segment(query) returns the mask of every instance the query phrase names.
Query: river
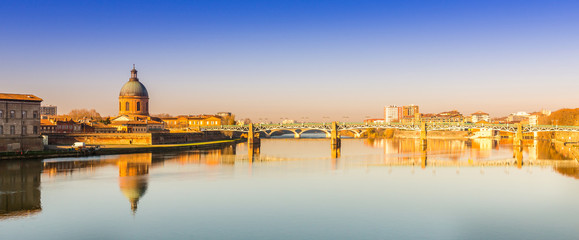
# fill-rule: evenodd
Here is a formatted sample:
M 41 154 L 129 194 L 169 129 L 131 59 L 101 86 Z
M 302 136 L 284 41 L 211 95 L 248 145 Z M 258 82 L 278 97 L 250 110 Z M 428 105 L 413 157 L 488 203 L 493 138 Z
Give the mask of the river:
M 560 155 L 548 142 L 527 142 L 519 149 L 510 143 L 490 140 L 430 140 L 425 151 L 414 139 L 343 139 L 339 158 L 333 158 L 329 140 L 310 138 L 304 133 L 305 139 L 263 139 L 259 152 L 250 151 L 245 143 L 231 145 L 218 149 L 51 159 L 40 161 L 0 161 L 0 239 L 295 239 L 579 239 L 579 164 Z

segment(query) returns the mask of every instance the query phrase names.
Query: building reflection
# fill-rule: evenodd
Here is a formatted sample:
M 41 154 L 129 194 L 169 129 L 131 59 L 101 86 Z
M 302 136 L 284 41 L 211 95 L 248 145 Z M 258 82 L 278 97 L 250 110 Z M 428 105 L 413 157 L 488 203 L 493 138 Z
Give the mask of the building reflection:
M 396 162 L 413 162 L 424 168 L 427 166 L 428 160 L 428 156 L 441 156 L 452 161 L 459 161 L 468 148 L 466 140 L 446 140 L 436 139 L 428 140 L 428 144 L 425 146 L 417 139 L 367 139 L 364 144 L 377 148 L 382 148 L 384 157 L 383 160 L 384 163 L 395 161 Z
M 579 179 L 579 162 L 573 160 L 573 148 L 562 144 L 558 145 L 549 141 L 528 140 L 524 140 L 522 145 L 516 146 L 512 144 L 512 140 L 478 139 L 454 140 L 429 139 L 426 151 L 420 148 L 423 147 L 417 139 L 366 139 L 364 143 L 368 146 L 383 149 L 383 160 L 382 164 L 410 165 L 415 166 L 419 165 L 423 168 L 438 160 L 448 161 L 443 165 L 461 165 L 460 160 L 468 162 L 464 165 L 483 164 L 490 162 L 495 162 L 504 160 L 504 151 L 512 151 L 512 157 L 513 161 L 503 161 L 507 165 L 513 164 L 520 169 L 527 164 L 534 165 L 533 161 L 539 160 L 541 165 L 551 165 L 555 171 L 561 174 Z M 570 160 L 562 166 L 556 161 L 566 161 Z M 437 160 L 431 162 L 431 158 Z
M 117 163 L 119 170 L 119 186 L 121 191 L 129 201 L 131 205 L 131 209 L 134 215 L 137 210 L 139 200 L 142 198 L 146 191 L 148 186 L 148 178 L 149 170 L 152 164 L 152 153 L 142 153 L 138 154 L 131 154 L 119 156 Z
M 79 171 L 90 172 L 95 171 L 99 168 L 110 166 L 116 166 L 118 169 L 118 186 L 120 190 L 130 203 L 130 208 L 134 215 L 137 211 L 139 202 L 144 196 L 148 189 L 149 175 L 150 170 L 170 162 L 182 165 L 193 164 L 213 166 L 214 165 L 229 165 L 234 164 L 234 156 L 236 152 L 236 145 L 230 144 L 218 149 L 184 151 L 178 152 L 146 153 L 126 154 L 122 155 L 93 157 L 91 160 L 84 159 L 80 161 L 47 161 L 43 163 L 37 162 L 39 166 L 37 173 L 39 182 L 41 170 L 48 177 L 53 177 L 61 175 L 71 175 Z M 6 175 L 2 174 L 3 178 Z
M 41 179 L 42 163 L 37 161 L 5 161 L 0 161 L 0 220 L 10 218 L 27 216 L 39 213 L 42 209 L 41 204 L 41 190 L 40 192 Z

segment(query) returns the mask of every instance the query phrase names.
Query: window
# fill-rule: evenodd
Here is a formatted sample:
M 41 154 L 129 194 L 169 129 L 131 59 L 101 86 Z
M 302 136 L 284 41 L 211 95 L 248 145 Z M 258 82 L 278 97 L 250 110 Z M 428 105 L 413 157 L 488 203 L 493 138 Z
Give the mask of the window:
M 3 116 L 3 112 L 4 111 L 0 110 L 0 118 L 1 118 L 5 117 Z
M 38 111 L 33 111 L 33 117 L 34 119 L 38 119 L 39 118 Z
M 140 102 L 137 102 L 137 111 L 140 111 Z
M 129 111 L 129 102 L 126 102 L 125 105 L 125 111 Z
M 15 126 L 13 125 L 11 126 L 10 127 L 10 135 L 15 135 Z
M 10 117 L 11 119 L 15 118 L 15 112 L 16 111 L 12 110 L 10 112 Z
M 123 110 L 122 109 L 122 106 L 120 101 L 119 103 L 119 111 Z
M 144 111 L 148 111 L 148 102 L 145 102 L 144 109 Z
M 3 135 L 3 126 L 0 125 L 0 135 Z
M 26 119 L 27 117 L 27 111 L 22 111 L 22 119 Z
M 26 135 L 27 133 L 27 127 L 26 126 L 22 126 L 22 130 L 21 135 Z

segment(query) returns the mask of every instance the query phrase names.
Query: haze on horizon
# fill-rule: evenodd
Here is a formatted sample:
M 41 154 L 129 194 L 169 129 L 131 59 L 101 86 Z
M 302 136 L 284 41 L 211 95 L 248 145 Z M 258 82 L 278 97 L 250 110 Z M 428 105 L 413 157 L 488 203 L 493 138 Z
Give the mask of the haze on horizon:
M 281 118 L 317 121 L 325 119 L 359 121 L 366 117 L 383 117 L 383 106 L 417 104 L 422 112 L 457 110 L 466 115 L 481 110 L 496 117 L 519 111 L 553 110 L 578 107 L 576 92 L 579 86 L 579 1 L 504 1 L 483 1 L 4 1 L 0 10 L 0 92 L 34 94 L 44 99 L 43 104 L 58 106 L 61 114 L 80 108 L 95 109 L 103 115 L 116 115 L 119 90 L 128 79 L 131 66 L 136 63 L 140 79 L 148 89 L 151 98 L 150 107 L 152 113 L 189 114 L 232 112 L 239 118 L 266 119 L 277 122 Z

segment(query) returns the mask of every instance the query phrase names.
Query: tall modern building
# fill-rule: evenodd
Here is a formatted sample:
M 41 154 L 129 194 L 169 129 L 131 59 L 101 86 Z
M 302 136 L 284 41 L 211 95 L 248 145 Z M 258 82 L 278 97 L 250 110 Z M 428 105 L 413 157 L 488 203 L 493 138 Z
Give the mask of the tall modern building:
M 384 108 L 384 120 L 386 123 L 393 122 L 398 122 L 402 117 L 402 107 L 399 107 L 392 105 Z
M 121 89 L 119 96 L 119 115 L 136 115 L 149 116 L 149 97 L 148 92 L 144 85 L 140 82 L 137 76 L 137 71 L 133 65 L 133 69 L 131 71 L 131 76 L 129 80 Z

